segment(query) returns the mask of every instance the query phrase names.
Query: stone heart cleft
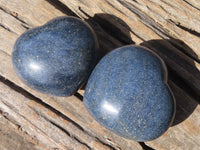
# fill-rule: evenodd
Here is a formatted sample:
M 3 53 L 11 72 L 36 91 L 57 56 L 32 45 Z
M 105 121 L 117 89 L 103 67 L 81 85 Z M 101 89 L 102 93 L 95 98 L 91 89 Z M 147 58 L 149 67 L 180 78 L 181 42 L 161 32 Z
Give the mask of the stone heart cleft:
M 128 45 L 114 50 L 102 58 L 93 71 L 87 84 L 84 97 L 84 104 L 90 114 L 102 125 L 108 129 L 121 136 L 130 139 L 137 141 L 148 141 L 160 137 L 169 127 L 173 120 L 175 112 L 175 103 L 174 98 L 167 84 L 167 71 L 164 63 L 159 56 L 148 49 L 138 46 Z
M 43 93 L 58 96 L 69 96 L 76 92 L 80 87 L 87 79 L 92 71 L 96 60 L 95 59 L 96 56 L 95 51 L 97 49 L 98 45 L 96 37 L 93 31 L 90 26 L 86 23 L 74 17 L 58 17 L 42 26 L 29 30 L 20 36 L 15 43 L 12 55 L 12 60 L 14 68 L 17 74 L 22 81 L 32 88 Z

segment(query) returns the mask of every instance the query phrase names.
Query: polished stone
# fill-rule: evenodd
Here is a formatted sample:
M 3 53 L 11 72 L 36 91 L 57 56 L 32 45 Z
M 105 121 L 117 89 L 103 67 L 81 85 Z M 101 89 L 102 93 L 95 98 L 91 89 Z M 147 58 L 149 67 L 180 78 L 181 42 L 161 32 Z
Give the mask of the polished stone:
M 114 50 L 102 58 L 93 71 L 87 84 L 84 97 L 84 104 L 91 116 L 97 120 L 102 125 L 108 129 L 121 136 L 130 139 L 137 141 L 147 141 L 155 139 L 164 133 L 168 128 L 172 122 L 174 115 L 174 98 L 170 90 L 167 85 L 167 71 L 164 62 L 156 54 L 145 48 L 137 46 L 129 45 Z
M 94 66 L 95 62 L 95 51 L 98 46 L 96 37 L 93 31 L 89 25 L 81 20 L 74 17 L 59 17 L 54 19 L 42 26 L 29 30 L 20 36 L 15 43 L 12 55 L 12 60 L 14 68 L 17 74 L 22 81 L 32 88 L 43 93 L 58 96 L 69 96 L 76 92 L 80 87 L 88 78 Z

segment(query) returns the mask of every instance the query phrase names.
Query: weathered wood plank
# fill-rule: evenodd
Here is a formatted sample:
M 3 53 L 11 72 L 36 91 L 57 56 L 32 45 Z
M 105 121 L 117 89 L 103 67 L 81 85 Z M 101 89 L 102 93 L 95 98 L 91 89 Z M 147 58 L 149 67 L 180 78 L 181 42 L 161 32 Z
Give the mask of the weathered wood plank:
M 198 10 L 200 10 L 200 2 L 197 0 L 183 0 L 191 6 Z
M 38 146 L 42 148 L 47 149 L 52 147 L 52 148 L 56 147 L 54 148 L 64 149 L 62 146 L 56 143 L 45 135 L 43 132 L 38 129 L 33 125 L 21 116 L 20 116 L 10 108 L 2 102 L 2 100 L 1 98 L 0 105 L 1 103 L 0 108 L 2 112 L 3 112 L 5 117 L 8 119 L 8 123 L 14 123 L 12 124 L 16 126 L 16 131 L 21 132 L 19 133 L 23 136 L 26 136 L 27 139 L 25 140 L 31 139 L 31 141 L 30 142 L 36 146 Z M 9 128 L 8 129 L 9 131 Z
M 122 45 L 131 43 L 142 44 L 154 50 L 164 59 L 168 66 L 173 77 L 171 84 L 177 98 L 183 99 L 192 109 L 186 109 L 186 105 L 178 104 L 178 108 L 182 108 L 186 115 L 178 121 L 179 124 L 170 128 L 168 132 L 156 140 L 146 143 L 150 146 L 157 149 L 172 149 L 182 145 L 182 149 L 188 149 L 199 145 L 199 138 L 197 134 L 193 134 L 194 132 L 199 134 L 199 120 L 198 116 L 199 110 L 199 105 L 189 96 L 184 92 L 186 91 L 198 100 L 200 91 L 200 75 L 199 71 L 200 69 L 199 58 L 200 54 L 199 49 L 199 19 L 200 13 L 199 6 L 200 3 L 194 0 L 189 0 L 185 1 L 177 0 L 175 2 L 151 0 L 152 1 L 144 0 L 138 1 L 124 0 L 109 0 L 111 1 L 101 0 L 92 1 L 86 0 L 73 0 L 69 1 L 65 0 L 61 0 L 66 6 L 57 1 L 47 0 L 37 0 L 33 1 L 27 0 L 14 0 L 12 1 L 0 0 L 0 65 L 0 75 L 8 79 L 18 86 L 23 88 L 15 95 L 24 95 L 23 90 L 24 89 L 34 95 L 32 102 L 29 97 L 26 100 L 31 102 L 27 109 L 29 109 L 48 122 L 45 124 L 54 123 L 52 133 L 58 128 L 63 135 L 63 130 L 69 131 L 70 134 L 82 139 L 89 147 L 98 149 L 103 148 L 108 149 L 112 147 L 116 149 L 141 149 L 141 146 L 136 142 L 123 139 L 108 131 L 91 118 L 85 109 L 82 103 L 78 98 L 74 96 L 67 98 L 50 97 L 34 91 L 23 84 L 16 76 L 12 68 L 10 55 L 12 51 L 12 47 L 17 37 L 28 28 L 44 24 L 47 21 L 57 16 L 73 14 L 87 20 L 95 30 L 99 38 L 101 51 L 104 54 L 114 48 Z M 58 114 L 47 109 L 42 105 L 35 102 L 38 100 L 44 102 L 59 112 Z M 66 119 L 60 116 L 68 117 L 71 121 L 69 126 L 65 125 Z M 75 121 L 84 131 L 75 128 Z M 188 114 L 192 115 L 182 123 L 181 122 L 186 118 Z M 27 117 L 28 113 L 19 114 Z M 43 120 L 39 120 L 34 124 L 36 125 Z M 61 142 L 60 147 L 66 144 Z M 7 107 L 7 110 L 14 111 L 11 109 Z M 195 131 L 191 134 L 190 129 Z M 51 115 L 59 117 L 57 119 Z M 111 146 L 102 145 L 104 143 Z M 16 108 L 20 111 L 21 107 Z M 195 109 L 193 113 L 190 111 Z M 193 124 L 189 123 L 192 120 Z M 162 40 L 163 38 L 168 40 Z
M 20 1 L 15 0 L 11 1 L 4 0 L 0 0 L 0 8 L 2 9 L 11 15 L 15 16 L 13 15 L 13 11 L 14 12 L 18 14 L 16 18 L 17 19 L 20 21 L 21 21 L 31 27 L 38 26 L 47 21 L 55 17 L 56 16 L 60 16 L 65 15 L 59 10 L 55 9 L 55 7 L 51 5 L 44 0 L 41 1 L 37 0 L 33 1 L 29 0 L 18 0 Z
M 198 10 L 200 10 L 200 2 L 197 0 L 184 0 L 184 1 L 193 7 Z
M 40 142 L 42 142 L 49 138 L 52 143 L 56 143 L 54 147 L 52 147 L 52 144 L 45 145 L 45 148 L 49 149 L 53 148 L 66 149 L 90 149 L 90 147 L 95 147 L 96 150 L 99 145 L 99 149 L 111 149 L 98 142 L 93 138 L 88 135 L 78 127 L 71 122 L 67 118 L 63 118 L 57 114 L 57 113 L 54 109 L 50 109 L 44 104 L 38 102 L 33 100 L 33 98 L 26 93 L 23 95 L 11 89 L 11 88 L 0 82 L 0 89 L 2 89 L 0 92 L 0 109 L 5 113 L 6 111 L 8 118 L 12 118 L 20 128 L 24 130 L 29 130 L 26 128 L 30 128 L 33 130 L 40 130 L 46 137 L 40 138 Z M 40 137 L 39 133 L 36 132 L 35 136 Z M 26 124 L 23 124 L 22 117 L 26 122 Z M 31 137 L 33 133 L 29 133 Z
M 32 144 L 34 143 L 32 139 L 30 140 L 26 138 L 27 137 L 21 135 L 21 134 L 17 132 L 19 127 L 13 124 L 2 116 L 1 114 L 0 117 L 0 149 L 3 150 L 14 150 L 18 149 L 23 150 L 31 149 L 32 150 L 37 150 L 41 149 L 41 147 L 36 145 L 37 144 Z

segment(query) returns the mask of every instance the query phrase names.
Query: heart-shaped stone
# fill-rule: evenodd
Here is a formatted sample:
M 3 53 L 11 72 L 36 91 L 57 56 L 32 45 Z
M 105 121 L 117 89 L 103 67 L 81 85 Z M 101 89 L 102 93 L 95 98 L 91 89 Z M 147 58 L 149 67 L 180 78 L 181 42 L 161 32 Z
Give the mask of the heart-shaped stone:
M 95 63 L 95 51 L 98 46 L 97 40 L 95 35 L 93 31 L 89 25 L 81 20 L 77 18 L 73 17 L 59 17 L 54 19 L 42 26 L 29 30 L 20 36 L 15 43 L 12 55 L 12 60 L 15 71 L 22 81 L 32 88 L 46 94 L 54 95 L 59 96 L 69 96 L 76 92 L 80 87 L 87 79 L 92 71 Z
M 84 104 L 90 114 L 102 125 L 108 129 L 121 136 L 130 139 L 138 141 L 147 141 L 155 139 L 164 133 L 172 123 L 174 117 L 175 107 L 174 98 L 167 84 L 167 72 L 165 64 L 158 55 L 145 48 L 138 46 L 128 45 L 130 46 L 125 46 L 112 51 L 102 58 L 93 71 L 87 84 L 84 97 Z

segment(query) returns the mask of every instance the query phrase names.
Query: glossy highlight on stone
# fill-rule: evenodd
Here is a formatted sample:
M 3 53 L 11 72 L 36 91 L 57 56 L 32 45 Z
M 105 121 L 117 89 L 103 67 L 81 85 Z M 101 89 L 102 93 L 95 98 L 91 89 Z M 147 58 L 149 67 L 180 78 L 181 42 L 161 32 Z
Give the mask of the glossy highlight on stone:
M 89 25 L 83 21 L 77 18 L 73 17 L 59 17 L 50 21 L 44 25 L 27 31 L 18 38 L 14 46 L 12 56 L 12 60 L 14 68 L 17 74 L 22 81 L 32 88 L 43 93 L 51 95 L 60 96 L 69 96 L 76 92 L 80 87 L 88 78 L 94 67 L 96 54 L 95 54 L 98 44 L 96 37 L 93 31 Z
M 102 58 L 93 71 L 88 81 L 85 92 L 83 101 L 86 108 L 93 118 L 106 128 L 123 137 L 137 141 L 148 141 L 159 137 L 166 131 L 173 121 L 175 109 L 174 97 L 171 92 L 167 84 L 167 71 L 164 63 L 161 58 L 147 48 L 131 45 L 118 48 L 112 51 Z

